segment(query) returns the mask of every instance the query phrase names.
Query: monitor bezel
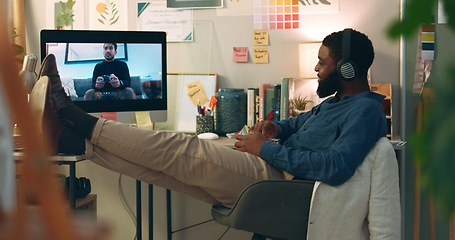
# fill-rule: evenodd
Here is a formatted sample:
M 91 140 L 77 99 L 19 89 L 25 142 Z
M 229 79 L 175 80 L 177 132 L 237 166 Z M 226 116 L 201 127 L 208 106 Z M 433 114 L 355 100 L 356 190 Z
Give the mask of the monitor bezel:
M 157 43 L 161 45 L 162 55 L 162 99 L 145 99 L 123 100 L 99 101 L 74 101 L 74 104 L 83 110 L 90 113 L 97 112 L 117 112 L 167 110 L 167 64 L 166 33 L 158 31 L 115 31 L 93 30 L 51 30 L 45 29 L 40 31 L 41 63 L 44 59 L 47 51 L 46 43 L 102 43 L 108 41 L 123 43 Z

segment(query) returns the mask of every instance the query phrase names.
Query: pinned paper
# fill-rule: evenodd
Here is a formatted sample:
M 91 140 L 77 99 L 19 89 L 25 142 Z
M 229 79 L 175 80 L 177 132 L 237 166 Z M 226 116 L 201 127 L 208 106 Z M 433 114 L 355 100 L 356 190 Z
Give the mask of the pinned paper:
M 234 47 L 233 50 L 233 61 L 236 62 L 248 62 L 248 47 Z
M 268 40 L 269 39 L 268 34 L 268 30 L 254 30 L 254 45 L 259 46 L 265 46 L 269 45 Z
M 197 80 L 197 81 L 187 84 L 188 96 L 194 105 L 194 106 L 198 106 L 198 104 L 202 106 L 203 105 L 209 101 L 204 89 L 203 85 L 200 80 Z
M 136 125 L 140 128 L 150 129 L 153 130 L 154 128 L 154 126 L 151 120 L 150 115 L 148 111 L 145 111 L 141 112 L 135 112 L 135 119 Z
M 434 24 L 426 27 L 425 26 L 419 31 L 417 43 L 416 62 L 414 80 L 412 92 L 412 96 L 419 96 L 422 94 L 424 86 L 428 80 L 431 73 L 432 64 L 434 59 Z
M 435 40 L 435 24 L 431 24 L 427 26 L 422 26 L 421 36 L 422 60 L 429 60 L 433 61 L 434 60 Z
M 254 51 L 253 58 L 253 62 L 256 63 L 268 63 L 268 48 L 255 48 Z
M 115 112 L 102 112 L 101 115 L 101 117 L 107 120 L 110 120 L 117 121 L 117 113 Z

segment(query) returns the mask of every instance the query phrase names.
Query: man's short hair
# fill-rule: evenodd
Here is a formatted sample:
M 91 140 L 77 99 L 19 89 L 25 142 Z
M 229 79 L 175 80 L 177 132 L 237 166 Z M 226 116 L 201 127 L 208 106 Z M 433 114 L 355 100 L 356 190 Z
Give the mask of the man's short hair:
M 358 69 L 358 73 L 360 77 L 366 78 L 368 69 L 369 69 L 373 61 L 374 57 L 374 50 L 373 45 L 369 38 L 364 34 L 353 29 L 351 33 L 350 56 L 351 60 L 354 61 Z M 330 56 L 338 62 L 342 57 L 342 51 L 343 31 L 335 32 L 325 37 L 322 44 L 330 49 Z
M 117 51 L 117 44 L 112 42 L 107 42 L 103 45 L 103 49 L 105 45 L 108 44 L 113 44 L 114 46 L 114 50 Z

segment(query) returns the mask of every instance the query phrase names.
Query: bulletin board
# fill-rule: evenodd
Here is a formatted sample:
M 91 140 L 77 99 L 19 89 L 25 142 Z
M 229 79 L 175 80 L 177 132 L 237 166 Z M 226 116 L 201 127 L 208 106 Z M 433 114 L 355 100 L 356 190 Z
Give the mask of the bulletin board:
M 202 83 L 205 93 L 208 99 L 215 95 L 217 88 L 217 81 L 218 75 L 214 73 L 205 74 L 191 73 L 168 73 L 167 77 L 168 89 L 168 122 L 173 120 L 172 127 L 175 132 L 185 132 L 192 133 L 196 132 L 196 116 L 198 115 L 197 108 L 189 98 L 188 93 L 187 84 L 199 81 Z M 201 105 L 208 107 L 208 103 Z

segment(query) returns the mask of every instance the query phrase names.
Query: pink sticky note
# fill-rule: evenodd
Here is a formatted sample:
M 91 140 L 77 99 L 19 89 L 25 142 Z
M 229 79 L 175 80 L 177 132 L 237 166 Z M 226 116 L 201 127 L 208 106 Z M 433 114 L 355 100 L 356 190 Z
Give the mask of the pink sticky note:
M 248 47 L 234 47 L 233 50 L 233 61 L 236 62 L 248 62 Z
M 109 120 L 117 121 L 117 117 L 116 112 L 102 112 L 101 115 L 102 118 Z

